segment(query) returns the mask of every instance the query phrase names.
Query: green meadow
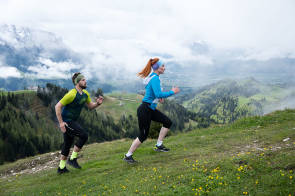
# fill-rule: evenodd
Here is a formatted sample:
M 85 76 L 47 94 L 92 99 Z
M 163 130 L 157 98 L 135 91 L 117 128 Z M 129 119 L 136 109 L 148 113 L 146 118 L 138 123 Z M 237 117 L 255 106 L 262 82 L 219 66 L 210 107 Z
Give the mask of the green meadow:
M 118 121 L 122 115 L 127 115 L 132 114 L 130 115 L 136 116 L 137 107 L 141 104 L 142 96 L 136 94 L 126 93 L 112 93 L 104 96 L 104 101 L 103 105 L 99 107 L 100 108 L 96 111 L 102 112 L 111 116 L 116 120 L 114 121 Z
M 251 117 L 240 119 L 232 124 L 219 126 L 212 126 L 206 129 L 199 129 L 188 132 L 170 136 L 165 141 L 166 146 L 172 150 L 166 153 L 160 153 L 153 150 L 156 141 L 148 139 L 135 153 L 134 157 L 139 163 L 130 165 L 121 160 L 132 142 L 129 138 L 110 142 L 90 144 L 84 147 L 79 159 L 83 169 L 79 170 L 69 167 L 70 173 L 58 175 L 55 168 L 41 171 L 34 174 L 21 174 L 5 177 L 1 176 L 0 183 L 1 195 L 77 195 L 81 196 L 96 195 L 199 195 L 279 195 L 295 195 L 295 152 L 295 110 L 285 110 L 276 112 L 260 117 Z M 29 158 L 0 166 L 1 173 L 10 169 L 21 163 L 28 161 L 33 158 Z

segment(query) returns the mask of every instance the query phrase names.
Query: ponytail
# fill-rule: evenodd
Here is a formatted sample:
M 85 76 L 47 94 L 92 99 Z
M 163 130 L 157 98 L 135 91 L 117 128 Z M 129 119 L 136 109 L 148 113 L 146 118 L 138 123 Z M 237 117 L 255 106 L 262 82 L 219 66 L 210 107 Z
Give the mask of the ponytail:
M 151 70 L 153 65 L 159 61 L 159 58 L 152 58 L 154 59 L 150 59 L 147 64 L 142 71 L 137 74 L 138 77 L 145 78 L 150 74 Z

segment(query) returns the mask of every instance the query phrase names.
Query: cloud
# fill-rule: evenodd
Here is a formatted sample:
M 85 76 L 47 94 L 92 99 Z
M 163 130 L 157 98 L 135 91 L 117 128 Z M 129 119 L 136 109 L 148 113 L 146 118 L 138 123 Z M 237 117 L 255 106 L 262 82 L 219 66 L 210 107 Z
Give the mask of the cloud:
M 19 70 L 14 67 L 5 66 L 1 66 L 0 69 L 0 78 L 6 78 L 11 77 L 20 78 L 21 76 L 21 74 Z
M 278 49 L 279 48 L 269 48 L 264 50 L 250 49 L 246 50 L 245 53 L 240 56 L 236 57 L 237 60 L 247 61 L 249 60 L 266 61 L 271 59 L 280 58 L 286 58 L 291 57 L 292 59 L 293 54 L 291 54 L 287 51 L 283 51 Z
M 34 66 L 30 66 L 29 65 L 28 70 L 34 73 L 28 74 L 25 75 L 40 79 L 65 79 L 70 78 L 72 73 L 69 71 L 73 69 L 77 69 L 81 68 L 81 65 L 79 65 L 69 62 L 54 62 L 49 59 L 40 58 L 39 61 L 41 63 Z
M 13 77 L 18 78 L 22 77 L 21 73 L 17 68 L 10 66 L 6 65 L 5 61 L 5 57 L 4 56 L 0 54 L 0 78 L 5 78 L 5 79 L 9 77 Z
M 166 0 L 160 1 L 152 0 L 143 2 L 131 0 L 122 1 L 116 0 L 105 1 L 101 0 L 72 1 L 68 0 L 62 1 L 55 0 L 49 1 L 27 0 L 28 1 L 12 0 L 0 2 L 0 23 L 14 24 L 52 32 L 62 39 L 66 45 L 78 53 L 83 55 L 85 65 L 81 69 L 91 77 L 97 77 L 109 80 L 113 78 L 122 77 L 135 78 L 135 73 L 142 69 L 150 57 L 158 54 L 168 62 L 174 61 L 183 66 L 189 63 L 194 63 L 199 66 L 215 66 L 215 58 L 225 58 L 221 51 L 217 54 L 211 51 L 205 54 L 192 52 L 190 43 L 200 40 L 206 40 L 214 50 L 237 49 L 245 49 L 246 53 L 238 56 L 241 60 L 257 59 L 264 60 L 280 57 L 295 56 L 295 28 L 293 24 L 295 4 L 293 0 L 276 1 L 272 0 L 263 0 L 259 1 L 251 0 L 200 1 L 188 0 L 181 1 L 173 0 Z M 30 69 L 42 73 L 48 69 L 41 65 Z M 168 58 L 162 54 L 167 54 Z
M 146 40 L 154 44 L 164 38 L 169 38 L 174 41 L 177 40 L 196 39 L 197 37 L 206 39 L 221 47 L 230 46 L 256 46 L 262 44 L 266 45 L 275 43 L 288 44 L 290 45 L 289 41 L 293 40 L 294 30 L 293 23 L 295 3 L 291 0 L 287 0 L 280 2 L 272 0 L 256 1 L 252 0 L 246 1 L 227 0 L 222 2 L 218 1 L 198 1 L 186 0 L 180 2 L 176 0 L 164 0 L 160 2 L 155 0 L 151 0 L 146 2 L 135 2 L 132 0 L 121 1 L 115 0 L 107 1 L 96 1 L 92 0 L 80 1 L 72 1 L 68 0 L 62 1 L 52 1 L 42 2 L 35 0 L 22 1 L 16 0 L 12 0 L 1 4 L 1 22 L 7 22 L 45 29 L 51 32 L 56 32 L 62 36 L 74 45 L 79 42 L 89 45 L 93 40 L 93 36 L 99 37 L 106 40 L 113 39 L 127 39 Z M 77 39 L 79 34 L 84 36 Z

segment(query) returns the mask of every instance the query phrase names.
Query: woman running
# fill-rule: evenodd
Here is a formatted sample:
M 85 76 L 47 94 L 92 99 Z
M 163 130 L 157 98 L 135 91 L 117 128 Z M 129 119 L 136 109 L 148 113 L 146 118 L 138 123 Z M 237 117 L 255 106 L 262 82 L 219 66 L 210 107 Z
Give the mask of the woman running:
M 137 112 L 139 127 L 140 132 L 138 137 L 134 140 L 129 150 L 125 156 L 123 160 L 129 163 L 136 163 L 132 156 L 134 152 L 147 138 L 149 131 L 150 125 L 152 120 L 163 124 L 162 128 L 161 128 L 155 150 L 161 152 L 167 152 L 170 150 L 163 145 L 163 140 L 172 124 L 171 120 L 167 116 L 156 109 L 158 102 L 163 103 L 163 99 L 173 95 L 179 92 L 179 87 L 173 87 L 170 91 L 166 92 L 162 92 L 159 75 L 164 74 L 165 66 L 163 62 L 159 58 L 155 58 L 149 60 L 147 64 L 143 70 L 137 74 L 140 78 L 145 78 L 146 90 L 145 95 L 142 101 L 142 104 L 138 107 Z M 152 68 L 153 72 L 150 74 Z

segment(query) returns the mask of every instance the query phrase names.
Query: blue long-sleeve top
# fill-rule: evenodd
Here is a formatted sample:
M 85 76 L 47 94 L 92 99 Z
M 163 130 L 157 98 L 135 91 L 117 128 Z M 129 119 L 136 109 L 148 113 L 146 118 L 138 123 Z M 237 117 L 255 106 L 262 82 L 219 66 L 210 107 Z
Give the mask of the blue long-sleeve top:
M 151 73 L 147 79 L 148 82 L 145 88 L 146 92 L 145 91 L 145 95 L 142 101 L 145 102 L 152 104 L 149 107 L 153 110 L 155 110 L 157 106 L 158 100 L 158 99 L 162 98 L 166 98 L 172 95 L 174 95 L 174 92 L 171 90 L 167 92 L 162 92 L 160 79 L 158 75 L 154 72 L 152 74 Z

